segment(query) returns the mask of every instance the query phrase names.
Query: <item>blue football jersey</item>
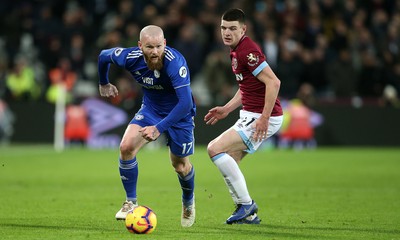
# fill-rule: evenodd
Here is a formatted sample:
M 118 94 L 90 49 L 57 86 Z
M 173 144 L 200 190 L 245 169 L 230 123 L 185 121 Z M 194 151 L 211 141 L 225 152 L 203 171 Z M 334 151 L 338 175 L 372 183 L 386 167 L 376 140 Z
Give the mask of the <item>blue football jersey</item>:
M 150 107 L 162 116 L 168 115 L 178 102 L 178 98 L 174 90 L 183 87 L 190 86 L 190 75 L 185 58 L 176 50 L 167 46 L 165 49 L 165 56 L 163 62 L 164 65 L 162 69 L 153 71 L 148 68 L 142 52 L 139 47 L 119 48 L 109 49 L 111 50 L 110 54 L 111 60 L 114 64 L 129 71 L 135 80 L 142 86 L 143 92 L 143 104 Z M 190 114 L 193 116 L 195 115 L 195 104 L 192 95 L 190 101 L 192 101 L 193 107 Z

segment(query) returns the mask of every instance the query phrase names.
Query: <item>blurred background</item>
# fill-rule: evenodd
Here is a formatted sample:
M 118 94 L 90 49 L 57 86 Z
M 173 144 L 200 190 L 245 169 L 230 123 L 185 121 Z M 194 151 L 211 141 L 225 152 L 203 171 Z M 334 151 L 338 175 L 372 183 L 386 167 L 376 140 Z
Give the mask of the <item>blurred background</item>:
M 119 89 L 121 95 L 112 99 L 99 98 L 98 89 L 97 58 L 100 51 L 106 48 L 136 46 L 140 29 L 149 24 L 156 24 L 163 28 L 168 45 L 177 49 L 186 57 L 190 70 L 192 86 L 198 109 L 196 120 L 196 144 L 205 145 L 235 121 L 239 115 L 232 113 L 227 120 L 212 127 L 206 126 L 202 119 L 210 107 L 225 104 L 237 90 L 237 85 L 230 66 L 229 49 L 222 45 L 219 28 L 221 14 L 230 7 L 242 8 L 247 15 L 248 35 L 260 44 L 267 57 L 267 61 L 281 81 L 280 98 L 285 109 L 285 122 L 280 133 L 265 146 L 300 149 L 321 146 L 400 146 L 400 103 L 398 95 L 400 88 L 400 0 L 213 0 L 121 0 L 5 0 L 0 5 L 0 137 L 2 144 L 27 143 L 46 143 L 71 144 L 76 143 L 94 148 L 117 147 L 126 125 L 140 106 L 141 100 L 141 89 L 126 71 L 112 67 L 110 71 L 110 79 Z

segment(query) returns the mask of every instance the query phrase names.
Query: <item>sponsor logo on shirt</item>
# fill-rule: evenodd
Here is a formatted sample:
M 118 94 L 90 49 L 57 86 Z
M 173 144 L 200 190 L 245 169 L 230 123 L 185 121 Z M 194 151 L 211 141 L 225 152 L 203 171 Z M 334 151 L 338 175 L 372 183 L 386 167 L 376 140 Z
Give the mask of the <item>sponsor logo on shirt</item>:
M 142 78 L 143 82 L 143 83 L 153 85 L 153 78 L 148 77 L 144 77 Z
M 162 85 L 154 85 L 154 79 L 150 77 L 142 77 L 142 83 L 143 81 L 142 87 L 148 89 L 162 90 L 164 89 Z
M 117 56 L 118 56 L 122 53 L 123 49 L 121 48 L 117 48 L 114 53 L 116 57 Z
M 235 74 L 237 82 L 238 81 L 242 81 L 243 80 L 243 76 L 242 73 L 238 73 L 240 74 Z
M 182 66 L 179 70 L 179 75 L 183 78 L 185 78 L 187 75 L 187 70 L 185 66 Z
M 163 90 L 164 89 L 163 86 L 159 85 L 150 86 L 144 85 L 142 85 L 143 88 L 150 89 L 159 90 Z

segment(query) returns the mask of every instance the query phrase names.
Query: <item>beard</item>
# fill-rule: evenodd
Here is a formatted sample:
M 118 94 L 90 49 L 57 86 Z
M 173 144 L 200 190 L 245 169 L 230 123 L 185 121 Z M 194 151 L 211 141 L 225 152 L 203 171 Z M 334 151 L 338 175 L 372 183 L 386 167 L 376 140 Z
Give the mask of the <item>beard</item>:
M 145 59 L 147 64 L 148 68 L 153 71 L 156 70 L 161 70 L 163 67 L 163 61 L 165 54 L 166 53 L 161 53 L 163 54 L 159 57 L 158 57 L 156 62 L 154 62 L 154 58 L 150 58 L 149 56 L 145 55 L 144 56 Z

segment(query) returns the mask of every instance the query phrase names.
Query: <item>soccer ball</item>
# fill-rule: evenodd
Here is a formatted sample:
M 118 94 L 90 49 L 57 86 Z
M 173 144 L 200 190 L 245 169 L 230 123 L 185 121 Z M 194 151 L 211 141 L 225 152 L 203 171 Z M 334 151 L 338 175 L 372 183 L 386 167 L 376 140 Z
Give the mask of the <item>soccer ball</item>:
M 146 206 L 138 206 L 134 208 L 134 210 L 129 212 L 125 220 L 126 228 L 127 228 L 129 232 L 137 234 L 147 234 L 151 233 L 155 230 L 157 223 L 157 219 L 156 215 L 153 210 Z

